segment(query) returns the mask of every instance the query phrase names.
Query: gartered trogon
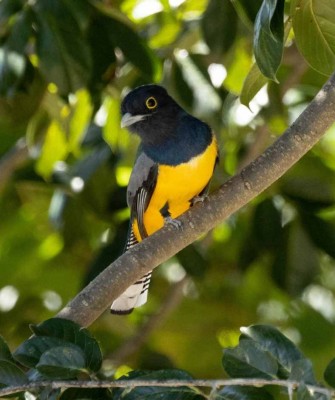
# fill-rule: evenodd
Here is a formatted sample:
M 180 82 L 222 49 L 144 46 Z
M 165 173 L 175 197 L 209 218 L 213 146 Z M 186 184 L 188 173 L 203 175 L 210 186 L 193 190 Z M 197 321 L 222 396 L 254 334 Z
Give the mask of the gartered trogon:
M 121 105 L 121 126 L 126 127 L 132 132 L 137 134 L 141 140 L 136 159 L 127 189 L 127 202 L 131 212 L 129 232 L 125 250 L 127 250 L 168 223 L 179 225 L 175 219 L 191 207 L 194 202 L 205 195 L 216 164 L 218 160 L 218 149 L 215 136 L 208 125 L 187 113 L 183 108 L 176 103 L 163 87 L 151 84 L 138 87 L 126 95 Z M 151 276 L 151 272 L 132 285 L 119 297 L 114 301 L 111 307 L 111 312 L 117 314 L 126 314 L 145 303 L 147 299 L 148 288 Z

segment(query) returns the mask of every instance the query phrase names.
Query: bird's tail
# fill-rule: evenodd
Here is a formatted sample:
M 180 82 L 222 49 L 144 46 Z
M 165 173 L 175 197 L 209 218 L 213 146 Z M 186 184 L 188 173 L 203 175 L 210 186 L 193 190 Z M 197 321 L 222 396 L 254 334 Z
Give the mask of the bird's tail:
M 127 288 L 113 303 L 111 307 L 111 314 L 117 314 L 122 315 L 131 313 L 135 307 L 139 307 L 145 303 L 146 303 L 148 294 L 148 288 L 150 283 L 151 275 L 151 271 L 145 275 L 139 280 Z M 132 229 L 130 227 L 130 232 L 125 248 L 125 252 L 134 246 L 138 243 Z

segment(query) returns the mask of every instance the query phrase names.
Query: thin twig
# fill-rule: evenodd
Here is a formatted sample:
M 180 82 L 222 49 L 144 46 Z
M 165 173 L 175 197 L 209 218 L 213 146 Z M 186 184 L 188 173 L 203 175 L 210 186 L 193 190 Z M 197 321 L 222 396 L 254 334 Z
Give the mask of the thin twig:
M 185 380 L 136 380 L 131 380 L 94 381 L 48 381 L 34 382 L 29 384 L 12 386 L 0 389 L 0 396 L 4 396 L 26 391 L 33 391 L 44 387 L 48 387 L 52 389 L 65 388 L 124 388 L 149 387 L 180 387 L 184 386 L 191 387 L 207 387 L 211 388 L 215 387 L 218 389 L 227 386 L 250 386 L 254 387 L 275 386 L 286 387 L 289 393 L 290 388 L 296 390 L 299 386 L 300 382 L 296 381 L 282 380 L 248 379 L 225 379 L 209 380 L 205 379 Z M 333 398 L 335 397 L 335 390 L 331 390 L 323 387 L 311 385 L 306 385 L 307 389 L 315 393 L 324 394 Z

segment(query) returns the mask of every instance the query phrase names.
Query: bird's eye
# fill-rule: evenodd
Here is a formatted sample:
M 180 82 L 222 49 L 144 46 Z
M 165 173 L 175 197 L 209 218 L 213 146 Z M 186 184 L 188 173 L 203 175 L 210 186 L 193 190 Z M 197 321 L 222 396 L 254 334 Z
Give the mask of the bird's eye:
M 155 109 L 158 105 L 157 100 L 153 97 L 149 97 L 146 101 L 146 107 L 150 110 L 151 110 Z

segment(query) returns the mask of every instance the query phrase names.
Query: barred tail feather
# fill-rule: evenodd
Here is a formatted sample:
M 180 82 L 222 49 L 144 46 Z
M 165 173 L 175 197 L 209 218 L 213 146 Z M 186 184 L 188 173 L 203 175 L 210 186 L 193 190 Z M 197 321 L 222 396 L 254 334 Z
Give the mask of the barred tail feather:
M 147 301 L 148 289 L 150 282 L 151 276 L 151 272 L 143 277 L 125 290 L 113 303 L 111 307 L 111 313 L 120 315 L 132 313 L 133 309 L 142 305 Z
M 148 289 L 150 282 L 151 276 L 151 272 L 149 272 L 140 279 L 125 290 L 113 303 L 111 307 L 111 314 L 117 314 L 122 315 L 131 313 L 133 309 L 142 305 L 146 303 L 148 294 Z M 134 234 L 132 229 L 131 229 L 125 248 L 125 252 L 134 246 L 138 243 L 138 242 Z

